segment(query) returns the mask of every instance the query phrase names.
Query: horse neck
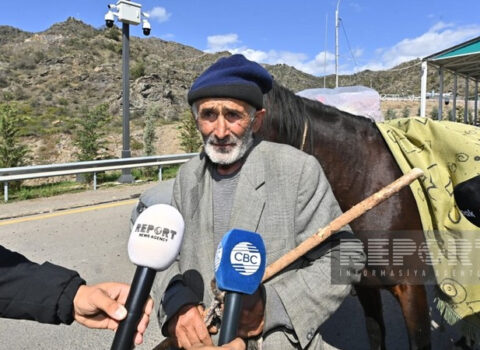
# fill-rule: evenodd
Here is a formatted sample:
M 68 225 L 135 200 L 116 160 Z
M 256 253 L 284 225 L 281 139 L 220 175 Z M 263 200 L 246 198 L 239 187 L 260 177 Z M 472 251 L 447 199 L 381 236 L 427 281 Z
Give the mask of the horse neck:
M 323 109 L 315 105 L 311 105 L 308 109 L 310 120 L 309 143 L 308 151 L 318 159 L 325 171 L 329 179 L 340 174 L 346 177 L 345 172 L 354 171 L 358 173 L 369 173 L 368 168 L 375 156 L 385 152 L 384 142 L 382 137 L 374 123 L 367 118 L 354 116 L 334 108 L 322 105 Z

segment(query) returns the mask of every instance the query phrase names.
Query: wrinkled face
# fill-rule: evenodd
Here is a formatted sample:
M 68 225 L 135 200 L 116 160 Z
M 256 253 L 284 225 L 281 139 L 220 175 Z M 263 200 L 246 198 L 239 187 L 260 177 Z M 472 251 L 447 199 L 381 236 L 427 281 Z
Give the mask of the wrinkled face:
M 212 162 L 222 165 L 230 165 L 240 160 L 253 143 L 253 134 L 260 128 L 264 112 L 264 110 L 257 111 L 246 103 L 240 100 L 225 98 L 214 98 L 201 100 L 196 103 L 197 111 L 196 119 L 198 128 L 203 138 L 206 153 Z

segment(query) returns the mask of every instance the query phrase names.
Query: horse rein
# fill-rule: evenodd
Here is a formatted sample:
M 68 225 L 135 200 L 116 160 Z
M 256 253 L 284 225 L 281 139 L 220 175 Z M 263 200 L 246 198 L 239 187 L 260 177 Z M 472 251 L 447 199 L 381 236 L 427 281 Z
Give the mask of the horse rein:
M 306 138 L 308 130 L 308 124 L 307 120 L 305 120 L 304 125 L 304 129 L 303 134 L 302 141 L 301 145 L 299 149 L 302 151 L 304 151 L 305 144 L 306 142 Z

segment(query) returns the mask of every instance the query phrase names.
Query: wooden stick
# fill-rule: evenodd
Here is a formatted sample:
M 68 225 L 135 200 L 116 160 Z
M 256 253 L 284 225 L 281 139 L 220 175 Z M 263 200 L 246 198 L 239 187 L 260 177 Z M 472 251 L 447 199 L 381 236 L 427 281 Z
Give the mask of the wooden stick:
M 399 178 L 393 182 L 354 206 L 336 218 L 325 227 L 320 229 L 312 236 L 307 239 L 299 245 L 271 264 L 266 269 L 262 282 L 266 281 L 321 243 L 330 236 L 337 231 L 372 208 L 379 204 L 390 197 L 404 187 L 408 185 L 423 174 L 422 169 L 414 168 L 408 173 Z

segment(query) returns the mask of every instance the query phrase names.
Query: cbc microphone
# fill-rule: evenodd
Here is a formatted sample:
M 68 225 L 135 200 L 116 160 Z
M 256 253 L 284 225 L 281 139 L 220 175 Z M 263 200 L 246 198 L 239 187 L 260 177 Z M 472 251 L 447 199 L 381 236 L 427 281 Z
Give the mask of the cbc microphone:
M 172 264 L 178 255 L 182 242 L 184 230 L 184 221 L 182 215 L 174 207 L 164 204 L 156 204 L 143 211 L 136 220 L 131 232 L 128 243 L 128 254 L 130 259 L 137 267 L 125 305 L 128 313 L 125 319 L 121 321 L 115 335 L 111 350 L 131 350 L 134 345 L 134 337 L 138 324 L 143 313 L 143 309 L 146 301 L 149 296 L 156 272 L 164 270 Z
M 226 291 L 225 298 L 223 318 L 221 326 L 218 345 L 226 344 L 235 338 L 237 334 L 239 320 L 242 303 L 242 294 L 252 294 L 258 289 L 265 271 L 265 246 L 261 236 L 256 233 L 238 229 L 232 229 L 224 235 L 217 249 L 215 259 L 215 275 L 217 286 L 220 290 Z

